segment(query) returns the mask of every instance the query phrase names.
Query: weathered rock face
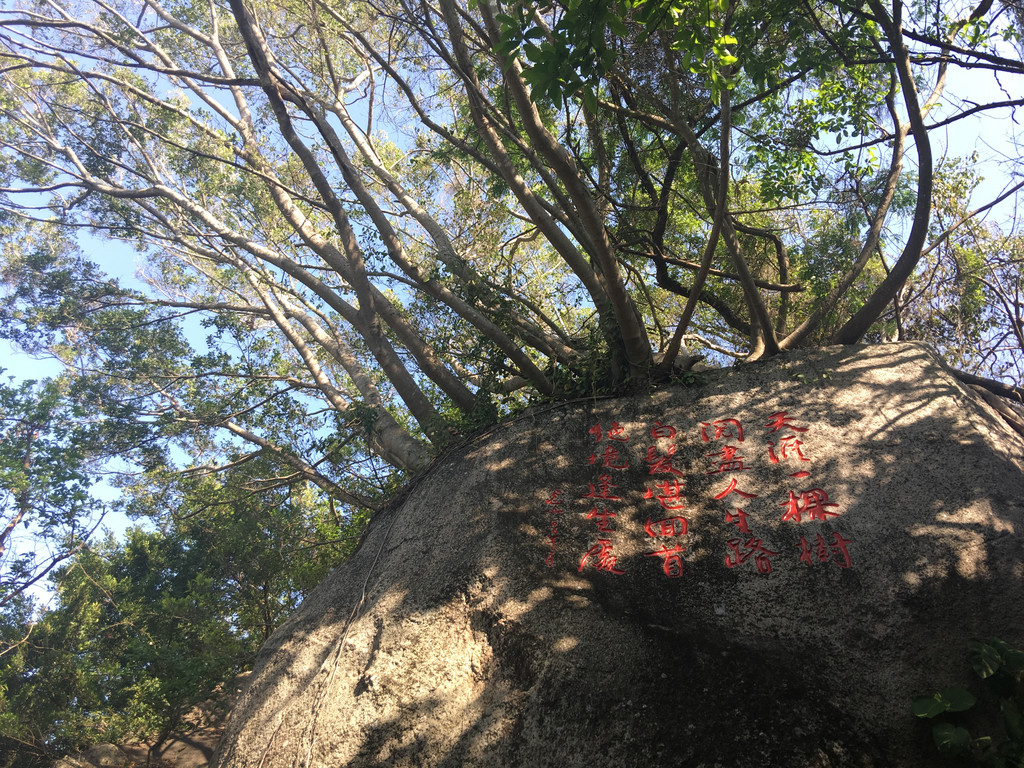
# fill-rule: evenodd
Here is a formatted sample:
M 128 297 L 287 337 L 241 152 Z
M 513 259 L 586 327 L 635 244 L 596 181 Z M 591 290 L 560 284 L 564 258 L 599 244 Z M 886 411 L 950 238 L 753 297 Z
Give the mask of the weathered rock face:
M 972 394 L 961 388 L 923 345 L 832 349 L 704 375 L 692 386 L 652 391 L 649 396 L 583 402 L 534 411 L 445 456 L 402 500 L 378 516 L 358 553 L 319 587 L 262 650 L 252 684 L 232 715 L 219 756 L 219 766 L 482 766 L 923 766 L 932 764 L 928 728 L 909 714 L 911 697 L 969 677 L 964 652 L 968 639 L 995 635 L 1018 645 L 1024 638 L 1024 444 Z

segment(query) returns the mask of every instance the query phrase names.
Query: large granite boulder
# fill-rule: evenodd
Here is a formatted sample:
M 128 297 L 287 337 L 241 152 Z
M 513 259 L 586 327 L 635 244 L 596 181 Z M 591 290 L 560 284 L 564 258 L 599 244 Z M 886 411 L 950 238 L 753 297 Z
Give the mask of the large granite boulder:
M 129 758 L 126 752 L 114 744 L 105 743 L 95 745 L 84 752 L 71 756 L 66 756 L 54 762 L 53 768 L 123 768 L 129 763 Z
M 970 677 L 964 649 L 971 638 L 997 636 L 1018 645 L 1024 638 L 1024 443 L 973 393 L 961 387 L 925 345 L 833 348 L 699 375 L 692 382 L 626 398 L 588 400 L 534 410 L 450 451 L 376 519 L 357 554 L 323 583 L 262 649 L 250 687 L 232 714 L 219 754 L 219 768 L 294 766 L 493 766 L 497 768 L 603 766 L 933 766 L 928 726 L 909 712 L 912 697 Z

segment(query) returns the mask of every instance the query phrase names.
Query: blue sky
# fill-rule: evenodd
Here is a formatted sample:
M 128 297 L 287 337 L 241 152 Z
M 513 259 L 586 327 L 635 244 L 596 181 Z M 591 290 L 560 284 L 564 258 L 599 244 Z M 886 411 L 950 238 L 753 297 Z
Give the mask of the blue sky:
M 952 156 L 965 156 L 977 151 L 981 157 L 976 169 L 986 179 L 977 191 L 971 207 L 980 206 L 994 198 L 1014 180 L 1007 171 L 1012 168 L 1007 158 L 1016 160 L 1020 154 L 1014 146 L 1013 138 L 1020 130 L 1007 109 L 956 123 L 932 137 L 936 158 L 946 149 Z M 145 290 L 145 285 L 137 279 L 138 257 L 129 247 L 122 244 L 85 236 L 82 240 L 83 250 L 95 260 L 108 275 L 131 287 Z M 979 102 L 1020 97 L 1024 94 L 1005 92 L 991 74 L 981 71 L 965 72 L 957 70 L 950 73 L 947 91 L 951 99 L 958 95 Z M 33 358 L 15 351 L 7 342 L 0 341 L 0 368 L 6 369 L 5 375 L 20 380 L 50 377 L 60 373 L 60 366 L 54 360 Z M 1015 212 L 1015 200 L 1011 199 L 990 214 L 988 220 L 997 222 L 1010 218 Z M 108 516 L 104 523 L 119 535 L 130 523 L 124 515 L 116 513 Z M 119 495 L 116 490 L 100 482 L 96 487 L 97 497 L 112 501 Z M 196 345 L 202 347 L 202 337 L 196 337 Z M 933 114 L 931 119 L 941 119 L 941 114 Z M 908 154 L 908 161 L 914 157 L 912 148 Z

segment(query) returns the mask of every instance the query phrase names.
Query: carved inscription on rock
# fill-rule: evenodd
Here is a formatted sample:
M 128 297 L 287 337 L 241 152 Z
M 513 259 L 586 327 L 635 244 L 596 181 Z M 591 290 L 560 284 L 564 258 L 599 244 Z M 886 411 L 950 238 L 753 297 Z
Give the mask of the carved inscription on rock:
M 783 410 L 764 414 L 756 423 L 746 424 L 731 414 L 685 426 L 658 419 L 640 429 L 631 424 L 628 429 L 615 420 L 592 423 L 586 434 L 585 484 L 551 490 L 545 505 L 549 546 L 544 564 L 554 568 L 560 539 L 560 516 L 577 508 L 587 535 L 587 544 L 571 556 L 578 572 L 593 570 L 617 577 L 627 573 L 619 552 L 629 543 L 643 541 L 642 558 L 668 579 L 685 579 L 695 520 L 703 513 L 720 514 L 726 530 L 719 543 L 722 561 L 728 569 L 763 577 L 780 567 L 836 567 L 846 569 L 853 567 L 853 540 L 827 525 L 844 514 L 841 501 L 831 498 L 825 483 L 814 479 L 814 428 L 796 414 Z M 642 507 L 638 515 L 629 502 L 642 491 Z M 769 477 L 775 490 L 766 491 L 757 478 Z M 688 479 L 700 488 L 696 495 L 688 491 Z

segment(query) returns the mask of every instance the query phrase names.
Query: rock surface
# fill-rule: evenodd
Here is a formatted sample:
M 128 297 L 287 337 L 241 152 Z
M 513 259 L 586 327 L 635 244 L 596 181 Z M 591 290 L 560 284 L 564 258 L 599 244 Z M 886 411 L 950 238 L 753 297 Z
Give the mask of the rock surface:
M 172 735 L 156 749 L 151 742 L 139 742 L 117 745 L 111 744 L 97 744 L 80 753 L 63 757 L 52 763 L 54 768 L 206 768 L 223 734 L 226 715 L 247 685 L 251 673 L 244 672 L 217 688 L 210 698 L 194 707 L 181 721 L 183 731 Z
M 963 389 L 924 345 L 911 345 L 827 349 L 700 375 L 698 382 L 628 398 L 593 400 L 534 410 L 447 454 L 375 520 L 358 552 L 319 587 L 261 651 L 251 685 L 232 713 L 217 759 L 220 768 L 465 766 L 505 768 L 555 766 L 923 766 L 935 764 L 927 726 L 910 715 L 911 697 L 970 678 L 964 652 L 968 639 L 995 636 L 1019 645 L 1024 638 L 1024 445 L 977 396 Z
M 72 756 L 67 756 L 56 761 L 53 768 L 123 768 L 129 761 L 129 755 L 115 744 L 97 744 L 82 753 Z

